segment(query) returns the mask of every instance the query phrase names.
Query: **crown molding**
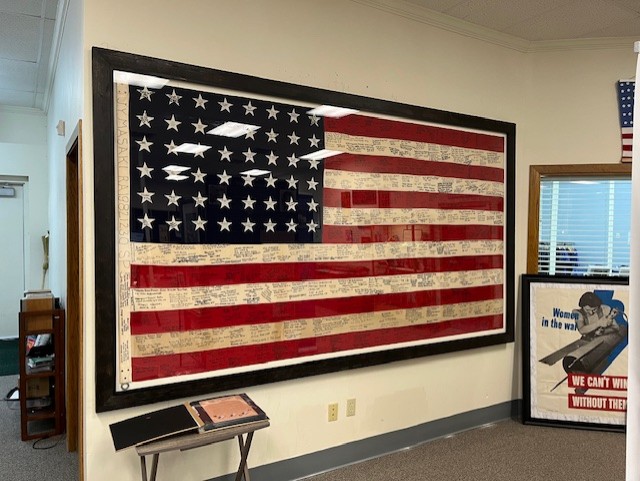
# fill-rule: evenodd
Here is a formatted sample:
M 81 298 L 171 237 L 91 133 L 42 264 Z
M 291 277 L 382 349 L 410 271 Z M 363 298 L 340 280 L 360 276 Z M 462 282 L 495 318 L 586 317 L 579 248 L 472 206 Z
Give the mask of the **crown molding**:
M 528 51 L 531 42 L 511 35 L 505 34 L 431 10 L 403 0 L 351 0 L 354 2 L 400 16 L 445 30 L 505 47 L 524 52 Z
M 44 95 L 42 104 L 44 112 L 47 113 L 49 108 L 53 87 L 57 67 L 59 58 L 62 39 L 66 22 L 69 5 L 69 0 L 60 0 L 58 4 L 50 54 L 48 67 L 46 84 L 44 90 Z
M 46 116 L 46 113 L 42 110 L 37 108 L 5 105 L 0 105 L 0 112 L 12 113 L 39 116 Z
M 350 0 L 357 3 L 435 27 L 441 29 L 524 53 L 530 53 L 556 51 L 610 49 L 627 47 L 632 49 L 636 38 L 632 37 L 598 38 L 570 39 L 539 41 L 532 41 L 511 35 L 503 33 L 437 12 L 404 0 Z
M 627 48 L 632 51 L 637 37 L 601 37 L 599 38 L 586 38 L 558 40 L 540 41 L 531 42 L 532 45 L 531 52 L 541 52 L 571 50 L 590 50 Z

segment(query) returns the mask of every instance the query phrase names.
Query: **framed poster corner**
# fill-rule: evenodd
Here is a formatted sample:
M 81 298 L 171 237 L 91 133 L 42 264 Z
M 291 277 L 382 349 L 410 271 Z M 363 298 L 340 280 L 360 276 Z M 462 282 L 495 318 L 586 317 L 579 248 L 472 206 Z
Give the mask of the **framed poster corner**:
M 523 423 L 527 424 L 613 431 L 619 432 L 625 429 L 627 401 L 627 362 L 629 290 L 627 278 L 531 275 L 524 275 L 522 279 L 523 363 Z

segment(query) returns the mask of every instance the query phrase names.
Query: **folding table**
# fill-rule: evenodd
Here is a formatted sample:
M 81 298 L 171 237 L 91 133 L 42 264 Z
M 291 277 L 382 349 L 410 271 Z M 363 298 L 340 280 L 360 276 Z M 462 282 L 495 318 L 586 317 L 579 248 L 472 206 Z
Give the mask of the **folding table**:
M 260 420 L 258 421 L 224 427 L 215 429 L 201 433 L 192 433 L 182 434 L 163 439 L 142 444 L 136 446 L 137 453 L 140 457 L 142 476 L 142 481 L 155 481 L 157 472 L 160 453 L 178 450 L 182 451 L 205 446 L 237 437 L 240 451 L 240 462 L 234 481 L 250 481 L 247 459 L 251 445 L 254 431 L 270 426 L 269 420 Z M 153 455 L 150 477 L 148 477 L 146 462 L 146 455 Z

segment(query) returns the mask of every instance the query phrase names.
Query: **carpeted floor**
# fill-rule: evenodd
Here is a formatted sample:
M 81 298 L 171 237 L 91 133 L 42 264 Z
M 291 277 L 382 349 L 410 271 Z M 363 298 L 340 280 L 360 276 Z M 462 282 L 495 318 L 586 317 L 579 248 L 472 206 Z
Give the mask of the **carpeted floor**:
M 416 447 L 305 479 L 305 481 L 510 481 L 622 481 L 625 477 L 625 434 L 531 426 L 525 426 L 516 421 L 508 420 L 420 445 Z
M 0 376 L 17 375 L 19 371 L 18 356 L 18 340 L 17 339 L 0 339 Z
M 625 476 L 625 435 L 618 433 L 526 426 L 512 419 L 433 441 L 405 450 L 304 479 L 307 481 L 540 481 L 623 481 Z M 64 437 L 56 437 L 37 442 L 21 442 L 20 437 L 20 415 L 18 401 L 2 401 L 0 411 L 0 479 L 10 481 L 74 481 L 78 479 L 78 462 L 76 453 L 67 453 Z M 18 382 L 18 376 L 0 376 L 0 392 L 3 398 Z
M 0 407 L 0 480 L 13 481 L 74 481 L 78 479 L 78 459 L 76 453 L 68 453 L 66 449 L 66 439 L 62 436 L 55 436 L 47 439 L 25 442 L 21 441 L 20 414 L 19 401 L 8 401 L 4 398 L 10 390 L 18 385 L 18 376 L 0 376 L 0 392 L 1 396 Z

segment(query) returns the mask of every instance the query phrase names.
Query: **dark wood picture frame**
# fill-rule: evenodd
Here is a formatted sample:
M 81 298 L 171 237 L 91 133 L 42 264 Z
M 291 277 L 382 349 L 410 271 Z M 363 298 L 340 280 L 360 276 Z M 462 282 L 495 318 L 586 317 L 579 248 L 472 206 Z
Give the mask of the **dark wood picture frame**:
M 515 124 L 507 122 L 292 84 L 94 47 L 92 53 L 95 208 L 95 261 L 96 411 L 101 412 L 183 397 L 191 397 L 220 391 L 369 366 L 419 357 L 512 342 L 514 338 L 514 242 Z M 297 364 L 191 381 L 158 385 L 130 391 L 116 391 L 117 374 L 116 361 L 117 349 L 115 229 L 114 156 L 114 71 L 132 72 L 264 96 L 270 96 L 304 102 L 334 105 L 413 120 L 505 135 L 505 180 L 504 184 L 505 234 L 503 277 L 504 289 L 504 332 L 428 344 L 325 359 Z
M 631 164 L 562 164 L 560 165 L 533 165 L 529 167 L 529 190 L 527 252 L 527 274 L 538 274 L 539 248 L 540 204 L 540 191 L 541 181 L 546 177 L 551 177 L 565 179 L 600 178 L 604 177 L 614 179 L 631 178 Z
M 584 335 L 578 331 L 577 310 L 582 304 L 582 294 L 596 293 L 602 298 L 607 291 L 603 287 L 609 288 L 620 295 L 620 287 L 628 286 L 628 278 L 613 277 L 555 276 L 540 275 L 522 275 L 522 347 L 523 409 L 522 420 L 524 424 L 620 432 L 625 432 L 625 425 L 611 422 L 614 418 L 607 404 L 610 397 L 615 405 L 623 398 L 620 394 L 626 391 L 626 381 L 623 388 L 613 387 L 612 376 L 604 373 L 626 347 L 627 339 L 625 305 L 612 298 L 610 303 L 616 308 L 621 307 L 619 318 L 625 327 L 613 347 L 605 345 L 605 335 Z M 538 336 L 549 345 L 556 341 L 554 348 L 538 352 Z M 542 301 L 532 292 L 541 287 L 550 289 L 549 293 Z M 564 296 L 559 293 L 561 288 L 570 290 L 567 295 L 576 303 L 570 306 L 563 303 Z M 531 320 L 531 312 L 535 307 L 549 316 L 542 314 Z M 592 381 L 609 377 L 606 386 Z M 551 382 L 546 373 L 555 368 L 555 376 Z M 585 401 L 604 403 L 603 407 L 589 404 Z M 571 342 L 567 342 L 567 331 L 572 331 Z M 558 403 L 549 400 L 552 392 Z M 548 298 L 555 303 L 551 309 Z M 598 412 L 603 413 L 599 419 Z M 583 386 L 579 383 L 586 380 Z

